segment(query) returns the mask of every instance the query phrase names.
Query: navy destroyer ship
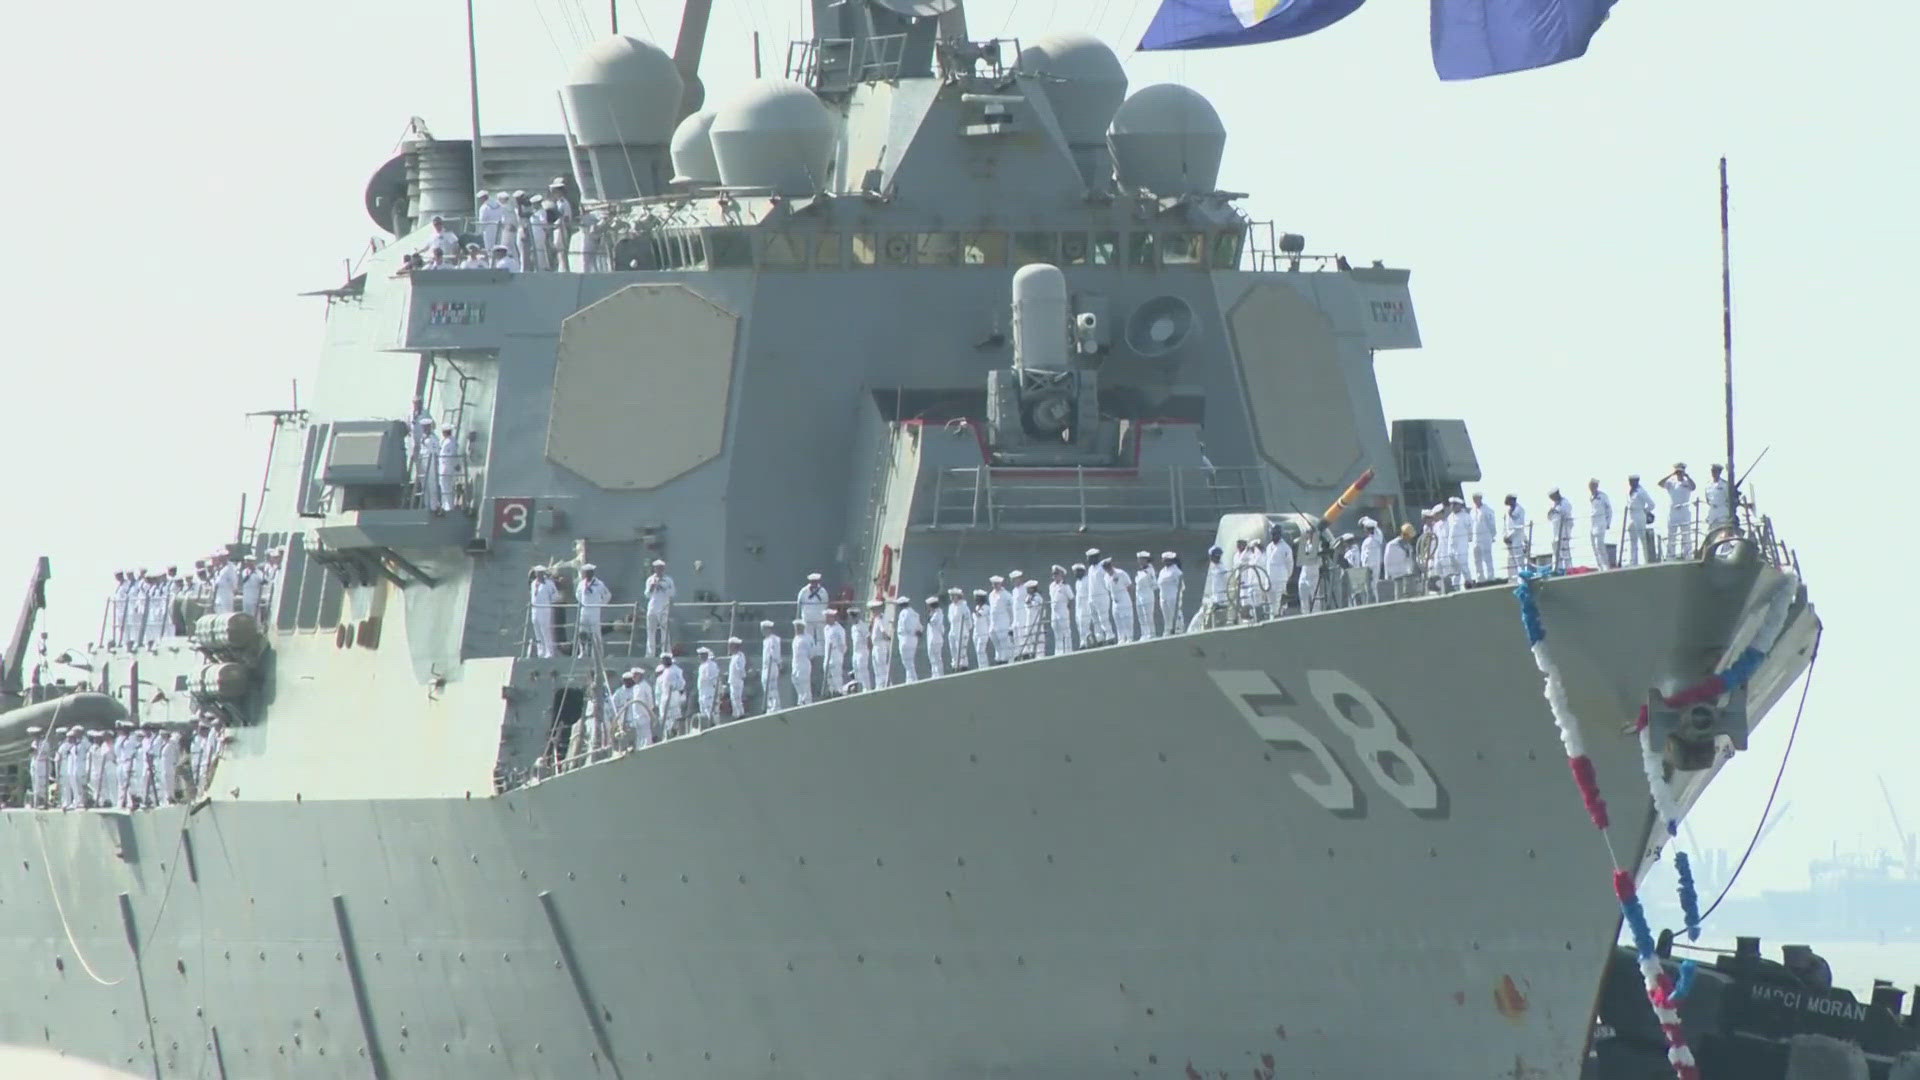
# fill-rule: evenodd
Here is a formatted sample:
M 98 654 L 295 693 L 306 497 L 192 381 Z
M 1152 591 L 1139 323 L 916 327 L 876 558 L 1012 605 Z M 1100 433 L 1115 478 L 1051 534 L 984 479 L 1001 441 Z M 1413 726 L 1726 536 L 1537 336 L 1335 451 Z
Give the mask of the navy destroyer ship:
M 1370 604 L 1365 581 L 1277 619 L 1222 606 L 1196 624 L 1207 547 L 1277 525 L 1293 537 L 1370 469 L 1351 510 L 1395 528 L 1480 476 L 1463 423 L 1384 416 L 1375 364 L 1421 344 L 1406 269 L 1311 255 L 1303 238 L 1249 218 L 1218 175 L 1227 132 L 1204 97 L 1180 85 L 1132 87 L 1112 50 L 1089 37 L 979 40 L 958 0 L 819 0 L 782 77 L 706 93 L 697 76 L 705 7 L 693 4 L 673 52 L 618 35 L 590 48 L 561 89 L 560 134 L 435 139 L 422 128 L 367 183 L 365 204 L 392 239 L 331 290 L 318 389 L 277 419 L 261 518 L 228 551 L 285 554 L 259 615 L 189 610 L 136 651 L 110 633 L 72 664 L 86 685 L 22 676 L 47 573 L 39 573 L 8 659 L 0 763 L 24 777 L 29 729 L 215 719 L 226 734 L 205 781 L 179 806 L 0 813 L 0 1040 L 160 1077 L 1565 1077 L 1578 1073 L 1621 917 L 1508 589 L 1454 589 Z M 1767 522 L 1743 508 L 1737 521 L 1676 543 L 1662 562 L 1535 585 L 1600 784 L 1615 801 L 1608 841 L 1637 869 L 1660 848 L 1638 744 L 1620 725 L 1651 705 L 1661 786 L 1689 807 L 1808 664 L 1819 626 L 1792 559 Z M 1153 637 L 763 711 L 757 670 L 760 621 L 787 631 L 805 575 L 819 571 L 844 605 L 977 587 L 1016 566 L 1036 575 L 1087 550 L 1181 552 L 1191 571 L 1176 619 Z M 678 584 L 668 621 L 676 657 L 749 641 L 748 717 L 650 746 L 567 753 L 618 672 L 650 661 L 641 591 L 657 559 Z M 549 268 L 447 269 L 414 264 L 439 227 L 492 247 L 473 192 L 552 191 L 582 218 L 556 221 Z M 436 513 L 415 465 L 416 398 L 457 444 L 452 510 Z M 1765 656 L 1744 686 L 1669 716 L 1660 703 L 1754 649 Z M 612 589 L 600 645 L 576 641 L 571 591 L 589 561 Z M 559 578 L 560 649 L 530 648 L 529 567 Z

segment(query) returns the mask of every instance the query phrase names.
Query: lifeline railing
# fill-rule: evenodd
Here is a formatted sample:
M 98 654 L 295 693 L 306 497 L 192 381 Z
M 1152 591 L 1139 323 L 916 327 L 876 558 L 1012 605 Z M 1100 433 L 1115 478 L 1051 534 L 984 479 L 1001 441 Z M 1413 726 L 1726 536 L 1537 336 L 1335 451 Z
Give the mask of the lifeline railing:
M 1071 467 L 1052 469 L 973 467 L 938 469 L 931 497 L 912 525 L 932 530 L 997 529 L 1045 531 L 1114 528 L 1213 528 L 1225 514 L 1258 512 L 1264 504 L 1261 470 L 1255 467 L 1147 466 L 1131 469 Z

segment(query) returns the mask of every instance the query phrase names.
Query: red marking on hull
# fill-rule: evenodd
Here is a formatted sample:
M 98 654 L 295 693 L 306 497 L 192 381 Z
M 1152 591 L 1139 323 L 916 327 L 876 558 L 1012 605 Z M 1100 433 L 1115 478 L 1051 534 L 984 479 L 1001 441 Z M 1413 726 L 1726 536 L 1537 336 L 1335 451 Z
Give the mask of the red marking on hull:
M 1500 985 L 1496 989 L 1494 995 L 1497 1012 L 1507 1019 L 1517 1021 L 1521 1019 L 1529 1007 L 1528 999 L 1521 992 L 1510 975 L 1503 975 Z

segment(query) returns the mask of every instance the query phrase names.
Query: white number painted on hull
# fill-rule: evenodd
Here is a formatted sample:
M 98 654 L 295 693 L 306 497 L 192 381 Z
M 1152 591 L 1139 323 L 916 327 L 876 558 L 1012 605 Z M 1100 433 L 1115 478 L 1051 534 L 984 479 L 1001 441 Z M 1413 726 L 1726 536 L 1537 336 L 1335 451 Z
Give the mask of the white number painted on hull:
M 1314 668 L 1307 672 L 1309 690 L 1334 728 L 1347 737 L 1373 783 L 1411 812 L 1424 817 L 1446 816 L 1444 791 L 1428 767 L 1407 742 L 1399 726 L 1371 693 L 1342 672 Z M 1324 779 L 1301 772 L 1289 773 L 1294 784 L 1335 816 L 1364 817 L 1366 804 L 1346 767 L 1316 734 L 1284 710 L 1296 700 L 1267 673 L 1259 671 L 1213 671 L 1208 674 L 1261 740 L 1279 749 L 1305 752 L 1314 758 Z
M 1438 784 L 1422 759 L 1405 743 L 1403 733 L 1374 696 L 1341 671 L 1310 669 L 1307 674 L 1309 688 L 1333 725 L 1349 738 L 1367 773 L 1380 788 L 1415 813 L 1437 811 L 1441 802 Z M 1351 700 L 1370 721 L 1365 725 L 1356 723 L 1341 699 Z M 1385 766 L 1385 760 L 1396 761 L 1408 776 L 1404 781 Z
M 1208 673 L 1260 738 L 1277 748 L 1304 750 L 1316 759 L 1325 777 L 1320 781 L 1298 771 L 1289 774 L 1295 785 L 1326 809 L 1336 814 L 1353 814 L 1359 811 L 1359 795 L 1351 779 L 1325 744 L 1306 727 L 1289 716 L 1269 712 L 1264 714 L 1255 708 L 1253 699 L 1278 697 L 1283 703 L 1292 703 L 1292 697 L 1265 673 L 1253 671 L 1217 671 Z

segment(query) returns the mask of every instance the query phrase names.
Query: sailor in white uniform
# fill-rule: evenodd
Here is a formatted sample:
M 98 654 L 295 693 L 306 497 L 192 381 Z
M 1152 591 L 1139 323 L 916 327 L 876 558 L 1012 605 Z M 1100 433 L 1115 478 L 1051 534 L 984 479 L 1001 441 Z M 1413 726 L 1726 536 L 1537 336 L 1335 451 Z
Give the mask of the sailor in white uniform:
M 1384 580 L 1385 538 L 1376 519 L 1364 515 L 1358 520 L 1364 531 L 1359 550 L 1360 565 L 1365 571 L 1365 601 L 1372 602 L 1379 599 L 1383 592 L 1377 584 Z
M 1602 570 L 1614 568 L 1607 552 L 1607 539 L 1613 514 L 1613 507 L 1609 496 L 1603 491 L 1597 478 L 1590 478 L 1589 483 L 1590 509 L 1589 530 L 1595 567 Z
M 110 594 L 108 608 L 108 619 L 106 648 L 116 649 L 125 637 L 126 613 L 130 589 L 127 571 L 118 571 L 114 573 L 115 585 Z
M 428 240 L 429 250 L 438 252 L 444 257 L 449 259 L 458 257 L 462 251 L 462 245 L 457 233 L 446 225 L 442 217 L 434 216 L 430 222 L 432 233 Z
M 1692 517 L 1691 501 L 1696 488 L 1695 481 L 1687 473 L 1685 463 L 1675 464 L 1673 471 L 1659 482 L 1668 495 L 1670 502 L 1667 521 L 1668 533 L 1665 558 L 1678 559 L 1689 556 L 1692 543 L 1691 531 Z
M 1723 475 L 1723 465 L 1713 463 L 1710 467 L 1711 478 L 1703 496 L 1705 506 L 1706 528 L 1708 532 L 1733 522 L 1730 487 Z
M 129 809 L 140 809 L 152 806 L 151 796 L 152 778 L 151 758 L 149 748 L 152 737 L 145 729 L 137 727 L 131 732 L 130 743 L 131 772 L 129 782 L 130 794 L 123 797 Z
M 685 733 L 686 683 L 684 673 L 671 654 L 663 652 L 659 657 L 660 667 L 655 679 L 655 706 L 659 716 L 663 737 L 673 737 Z
M 763 634 L 760 676 L 764 700 L 763 711 L 769 713 L 777 711 L 780 707 L 779 683 L 781 679 L 782 641 L 775 631 L 775 623 L 771 620 L 761 620 L 760 627 Z
M 1028 618 L 1030 613 L 1024 601 L 1025 589 L 1025 576 L 1023 571 L 1015 569 L 1007 575 L 1006 588 L 1011 611 L 1011 625 L 1009 659 L 1024 659 L 1030 632 Z
M 1104 556 L 1098 565 L 1104 574 L 1110 598 L 1110 606 L 1113 622 L 1111 640 L 1116 643 L 1132 642 L 1135 638 L 1134 620 L 1135 610 L 1132 589 L 1133 580 L 1130 575 L 1114 566 L 1111 556 Z
M 161 741 L 155 777 L 155 791 L 158 805 L 173 805 L 176 800 L 180 760 L 182 755 L 182 733 L 176 729 L 160 734 Z
M 665 561 L 657 559 L 651 563 L 652 571 L 645 584 L 647 653 L 656 654 L 671 651 L 671 635 L 670 616 L 676 590 L 673 579 L 667 574 Z
M 1475 524 L 1464 499 L 1454 495 L 1448 499 L 1448 513 L 1445 537 L 1448 543 L 1450 564 L 1456 587 L 1464 588 L 1471 578 L 1471 554 Z
M 558 591 L 545 566 L 534 566 L 530 572 L 530 615 L 532 623 L 532 641 L 533 655 L 538 658 L 552 658 L 555 653 L 555 625 L 554 606 L 558 599 Z
M 512 273 L 520 272 L 521 264 L 508 246 L 503 244 L 496 244 L 491 249 L 490 269 L 500 270 Z
M 947 643 L 946 638 L 946 615 L 938 595 L 925 598 L 926 657 L 928 661 L 929 678 L 936 679 L 946 674 Z
M 1654 499 L 1642 484 L 1639 474 L 1631 474 L 1628 478 L 1628 487 L 1625 538 L 1625 548 L 1620 561 L 1623 566 L 1636 566 L 1657 561 L 1653 541 L 1652 526 L 1656 512 Z
M 874 689 L 873 675 L 871 631 L 873 619 L 872 603 L 864 617 L 857 613 L 850 614 L 850 657 L 853 681 L 864 691 Z
M 149 577 L 145 586 L 146 597 L 145 614 L 145 644 L 152 650 L 156 651 L 161 640 L 166 634 L 168 629 L 172 595 L 172 590 L 162 575 L 154 574 Z
M 798 615 L 804 621 L 808 636 L 817 651 L 823 646 L 822 633 L 830 600 L 829 594 L 822 583 L 822 575 L 816 572 L 808 574 L 806 583 L 799 591 L 796 599 Z M 830 679 L 828 685 L 835 686 Z
M 891 684 L 894 643 L 893 630 L 887 604 L 879 600 L 869 602 L 869 644 L 873 681 L 869 689 L 885 689 Z
M 728 691 L 728 719 L 737 720 L 745 716 L 747 660 L 742 639 L 731 636 L 728 640 L 729 653 L 727 673 Z
M 1202 602 L 1188 627 L 1189 632 L 1224 623 L 1229 599 L 1229 570 L 1225 562 L 1225 552 L 1216 544 L 1208 549 L 1208 563 L 1205 573 Z
M 948 600 L 946 614 L 951 667 L 955 672 L 968 670 L 972 666 L 969 655 L 973 632 L 971 613 L 964 590 L 958 587 L 950 587 L 947 592 Z
M 610 738 L 630 737 L 632 730 L 632 704 L 636 691 L 637 671 L 631 668 L 619 674 L 620 684 L 613 688 L 607 699 L 607 711 L 611 727 Z
M 116 733 L 114 741 L 115 774 L 114 789 L 116 806 L 123 809 L 131 809 L 134 800 L 133 781 L 133 764 L 137 748 L 137 731 L 130 720 L 123 720 L 116 723 Z
M 484 246 L 490 251 L 501 243 L 506 192 L 493 193 L 491 197 L 487 191 L 479 191 L 476 197 L 479 201 L 477 216 Z
M 84 808 L 85 779 L 88 748 L 82 741 L 83 728 L 77 725 L 69 728 L 55 754 L 55 769 L 59 785 L 61 810 L 78 810 Z
M 989 667 L 995 663 L 992 641 L 994 635 L 993 620 L 988 591 L 976 589 L 972 594 L 972 608 L 969 614 L 974 650 L 980 667 Z
M 823 656 L 822 673 L 823 696 L 830 697 L 837 695 L 847 679 L 846 664 L 848 645 L 845 627 L 841 624 L 838 609 L 829 607 L 824 613 L 820 635 Z
M 1071 566 L 1075 622 L 1081 649 L 1092 647 L 1095 643 L 1092 637 L 1092 615 L 1090 595 L 1089 567 L 1084 563 L 1076 563 Z
M 635 748 L 648 748 L 665 736 L 658 718 L 657 697 L 658 689 L 653 678 L 642 663 L 631 669 L 630 673 L 634 681 L 634 692 L 629 702 L 629 727 Z
M 258 619 L 263 617 L 261 604 L 267 577 L 257 564 L 257 559 L 251 554 L 242 557 L 242 564 L 239 574 L 239 583 L 240 611 Z
M 1416 532 L 1411 524 L 1403 524 L 1399 534 L 1385 544 L 1382 556 L 1381 575 L 1383 583 L 1379 593 L 1382 600 L 1399 599 L 1413 594 L 1409 585 L 1415 570 L 1415 546 Z
M 1563 572 L 1570 568 L 1570 555 L 1573 530 L 1573 507 L 1556 486 L 1548 494 L 1549 505 L 1548 518 L 1553 545 L 1552 552 L 1552 565 L 1555 570 Z
M 1132 590 L 1136 640 L 1149 640 L 1159 636 L 1154 617 L 1157 609 L 1157 576 L 1150 551 L 1143 550 L 1136 553 L 1137 566 L 1132 576 Z
M 464 464 L 464 455 L 460 440 L 455 437 L 452 425 L 443 423 L 436 449 L 436 470 L 434 490 L 433 511 L 436 515 L 443 515 L 455 507 L 456 486 Z
M 894 623 L 897 649 L 903 672 L 903 681 L 910 684 L 919 681 L 918 662 L 923 628 L 920 617 L 904 596 L 895 596 L 894 601 L 896 612 Z
M 717 716 L 717 703 L 721 673 L 719 665 L 708 647 L 702 646 L 696 649 L 696 654 L 699 659 L 696 675 L 697 708 L 696 727 L 701 730 L 712 728 Z
M 86 804 L 90 807 L 108 807 L 112 806 L 109 786 L 111 773 L 112 747 L 109 741 L 109 732 L 102 730 L 93 730 L 89 735 L 86 776 L 87 784 Z
M 793 624 L 793 636 L 789 666 L 794 693 L 793 701 L 796 706 L 811 705 L 813 698 L 813 641 L 808 624 L 804 619 L 794 619 Z
M 989 578 L 988 611 L 990 626 L 992 656 L 991 663 L 997 665 L 1009 662 L 1013 656 L 1012 636 L 1013 632 L 1013 601 L 1005 587 L 1005 579 L 997 574 Z
M 1045 657 L 1047 653 L 1047 635 L 1046 602 L 1041 593 L 1038 580 L 1028 579 L 1014 600 L 1023 628 L 1016 642 L 1015 652 L 1017 659 L 1028 660 Z
M 581 567 L 581 578 L 577 593 L 580 606 L 578 636 L 589 649 L 588 656 L 599 656 L 604 650 L 603 631 L 602 626 L 604 606 L 612 601 L 611 591 L 605 581 L 597 577 L 597 565 L 585 562 Z
M 1158 604 L 1165 634 L 1170 636 L 1183 632 L 1185 623 L 1182 618 L 1183 604 L 1183 573 L 1177 552 L 1163 551 L 1160 557 L 1160 566 L 1157 575 Z
M 1068 581 L 1068 573 L 1065 567 L 1055 564 L 1050 570 L 1049 600 L 1053 639 L 1053 655 L 1071 654 L 1075 648 L 1073 628 L 1073 590 Z
M 25 806 L 30 809 L 46 809 L 50 778 L 53 769 L 55 740 L 40 726 L 28 726 L 26 732 L 29 742 L 29 783 Z
M 1087 601 L 1090 611 L 1089 638 L 1094 645 L 1105 645 L 1115 641 L 1113 580 L 1110 562 L 1098 549 L 1089 549 L 1086 554 L 1087 568 Z
M 1516 495 L 1509 493 L 1504 500 L 1506 511 L 1503 533 L 1508 555 L 1508 573 L 1510 577 L 1518 575 L 1530 562 L 1530 537 L 1526 515 Z

